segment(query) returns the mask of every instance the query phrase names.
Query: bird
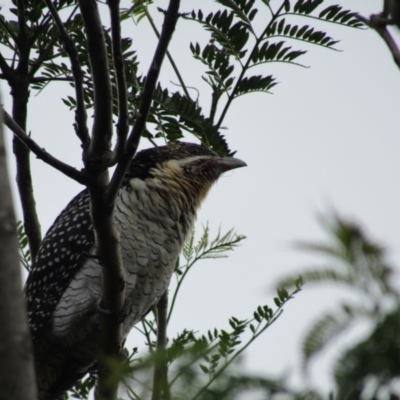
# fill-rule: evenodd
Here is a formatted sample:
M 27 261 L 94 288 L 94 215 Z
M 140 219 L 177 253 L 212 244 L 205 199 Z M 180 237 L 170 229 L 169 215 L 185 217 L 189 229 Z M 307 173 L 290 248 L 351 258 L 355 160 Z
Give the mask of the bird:
M 192 231 L 198 209 L 212 186 L 224 172 L 247 165 L 242 160 L 229 156 L 220 156 L 204 145 L 184 142 L 174 142 L 167 145 L 150 148 L 140 151 L 134 156 L 118 191 L 114 206 L 113 219 L 120 238 L 122 261 L 126 284 L 126 296 L 130 304 L 130 313 L 122 322 L 123 341 L 129 332 L 157 303 L 167 289 L 178 258 L 186 240 Z M 100 332 L 101 267 L 96 256 L 95 236 L 91 219 L 89 192 L 85 189 L 75 196 L 55 220 L 44 237 L 26 282 L 25 291 L 29 326 L 33 343 L 37 386 L 40 400 L 55 400 L 69 389 L 95 365 L 97 340 Z

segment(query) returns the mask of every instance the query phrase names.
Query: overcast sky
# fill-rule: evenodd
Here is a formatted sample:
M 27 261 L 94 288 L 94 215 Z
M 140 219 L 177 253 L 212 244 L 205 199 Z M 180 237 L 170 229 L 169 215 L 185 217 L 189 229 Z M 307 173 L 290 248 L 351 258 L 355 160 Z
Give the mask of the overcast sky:
M 300 253 L 291 246 L 298 240 L 320 241 L 327 239 L 315 216 L 333 210 L 360 223 L 376 240 L 387 248 L 390 261 L 400 267 L 400 248 L 399 237 L 400 215 L 399 157 L 400 151 L 400 73 L 381 38 L 375 32 L 342 28 L 329 24 L 314 24 L 341 42 L 335 46 L 341 53 L 294 42 L 294 48 L 310 50 L 299 61 L 312 68 L 307 69 L 280 64 L 265 65 L 259 73 L 276 75 L 279 85 L 273 88 L 273 95 L 254 94 L 241 97 L 234 102 L 225 121 L 227 141 L 232 149 L 237 150 L 237 156 L 248 163 L 248 167 L 227 174 L 215 185 L 198 215 L 198 232 L 208 220 L 213 232 L 233 228 L 248 238 L 228 259 L 202 261 L 188 276 L 170 326 L 170 333 L 187 328 L 202 331 L 215 327 L 225 328 L 229 317 L 248 318 L 259 304 L 273 305 L 273 284 L 279 278 L 321 260 L 310 254 Z M 306 287 L 285 309 L 283 316 L 247 353 L 243 362 L 249 371 L 275 374 L 291 371 L 299 362 L 299 340 L 312 320 L 334 306 L 344 294 L 341 290 L 330 288 L 316 290 Z M 70 89 L 60 84 L 47 89 L 38 97 L 32 96 L 28 126 L 34 139 L 54 155 L 78 168 L 81 164 L 79 143 L 73 132 L 73 112 L 69 112 L 60 99 L 60 94 Z M 81 189 L 79 185 L 34 158 L 32 166 L 39 215 L 44 233 L 68 201 Z M 200 89 L 200 103 L 208 110 L 209 94 L 201 79 L 203 71 L 200 64 L 192 59 L 188 47 L 190 41 L 206 44 L 206 36 L 186 21 L 180 21 L 170 49 L 180 68 L 186 84 Z M 137 31 L 132 28 L 125 29 L 125 35 L 130 34 L 143 62 L 141 69 L 146 72 L 156 41 L 144 20 Z M 342 3 L 366 16 L 381 9 L 381 0 L 350 0 Z M 327 387 L 328 381 L 325 369 L 333 355 L 333 351 L 313 368 L 313 382 L 320 387 Z M 165 86 L 177 81 L 167 62 L 160 78 Z M 6 110 L 11 111 L 9 89 L 2 80 L 1 85 Z M 193 0 L 182 0 L 182 11 L 189 11 L 201 3 Z M 141 147 L 149 147 L 148 143 L 142 140 Z M 131 346 L 138 344 L 134 335 Z M 212 2 L 201 1 L 202 6 Z

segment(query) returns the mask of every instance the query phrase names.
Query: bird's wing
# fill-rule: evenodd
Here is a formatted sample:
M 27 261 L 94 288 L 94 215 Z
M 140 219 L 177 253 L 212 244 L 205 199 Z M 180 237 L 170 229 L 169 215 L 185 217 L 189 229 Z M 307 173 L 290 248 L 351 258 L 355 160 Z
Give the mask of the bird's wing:
M 86 259 L 85 253 L 90 252 L 95 242 L 93 229 L 91 221 L 89 195 L 88 191 L 84 190 L 75 197 L 59 215 L 47 233 L 40 247 L 34 264 L 27 279 L 25 290 L 27 301 L 28 320 L 33 339 L 37 334 L 51 319 L 52 314 L 63 293 Z

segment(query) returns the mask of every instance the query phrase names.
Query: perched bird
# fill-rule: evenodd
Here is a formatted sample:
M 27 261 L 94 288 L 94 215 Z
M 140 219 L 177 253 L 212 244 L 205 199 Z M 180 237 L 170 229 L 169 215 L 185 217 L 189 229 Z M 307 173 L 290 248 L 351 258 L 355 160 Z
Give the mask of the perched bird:
M 214 182 L 226 171 L 245 166 L 243 161 L 230 157 L 221 157 L 204 146 L 190 143 L 175 143 L 170 145 L 143 150 L 134 157 L 118 192 L 114 210 L 114 221 L 120 236 L 121 251 L 126 283 L 126 295 L 132 305 L 132 311 L 123 322 L 123 332 L 124 340 L 135 324 L 141 320 L 167 289 L 174 270 L 176 260 L 193 226 L 199 206 Z M 56 399 L 86 373 L 96 362 L 96 348 L 100 327 L 98 307 L 101 297 L 101 268 L 96 258 L 88 256 L 97 254 L 90 213 L 89 192 L 83 189 L 64 209 L 46 234 L 26 283 L 26 293 L 29 324 L 33 341 L 39 400 Z

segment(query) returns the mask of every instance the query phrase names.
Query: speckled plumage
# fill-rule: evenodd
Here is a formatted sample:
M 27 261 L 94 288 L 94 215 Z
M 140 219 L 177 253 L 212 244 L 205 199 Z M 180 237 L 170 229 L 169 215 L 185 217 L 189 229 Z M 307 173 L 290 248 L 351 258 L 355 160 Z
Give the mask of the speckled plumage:
M 224 171 L 246 165 L 238 159 L 222 158 L 203 146 L 185 143 L 180 143 L 144 150 L 135 156 L 118 193 L 114 211 L 114 221 L 120 236 L 121 250 L 126 283 L 126 296 L 132 300 L 132 312 L 123 322 L 124 339 L 135 324 L 140 321 L 152 306 L 156 304 L 168 286 L 176 261 L 195 220 L 198 207 L 212 185 Z M 90 214 L 89 194 L 85 189 L 73 199 L 57 218 L 44 239 L 26 285 L 26 293 L 28 308 L 28 318 L 34 343 L 36 370 L 40 399 L 50 400 L 57 397 L 83 375 L 94 364 L 99 326 L 99 317 L 96 307 L 101 297 L 101 269 L 96 259 L 86 255 L 96 253 L 94 235 Z

